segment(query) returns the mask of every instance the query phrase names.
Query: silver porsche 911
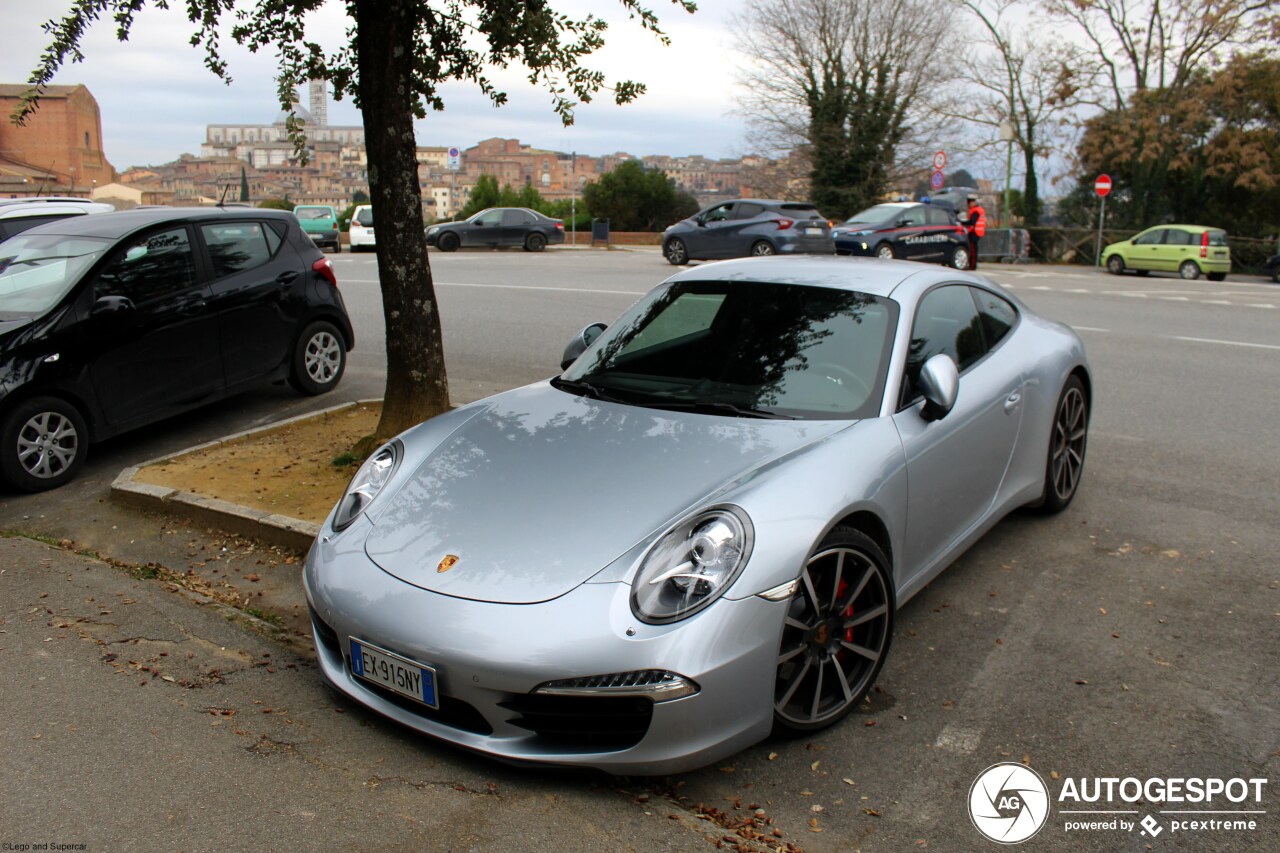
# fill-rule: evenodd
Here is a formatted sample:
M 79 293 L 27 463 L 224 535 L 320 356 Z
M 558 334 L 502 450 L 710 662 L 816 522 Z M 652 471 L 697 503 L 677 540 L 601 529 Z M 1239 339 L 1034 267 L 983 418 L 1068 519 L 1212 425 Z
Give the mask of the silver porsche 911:
M 1029 504 L 1057 512 L 1073 500 L 1083 470 L 1092 388 L 1084 347 L 1069 327 L 1046 320 L 982 277 L 908 262 L 820 257 L 747 259 L 693 267 L 660 284 L 608 327 L 589 326 L 568 345 L 562 375 L 458 408 L 405 432 L 367 459 L 324 526 L 303 571 L 323 676 L 349 697 L 416 730 L 501 759 L 590 766 L 621 774 L 673 773 L 716 761 L 780 730 L 814 731 L 840 720 L 873 686 L 890 646 L 895 611 L 1009 511 Z

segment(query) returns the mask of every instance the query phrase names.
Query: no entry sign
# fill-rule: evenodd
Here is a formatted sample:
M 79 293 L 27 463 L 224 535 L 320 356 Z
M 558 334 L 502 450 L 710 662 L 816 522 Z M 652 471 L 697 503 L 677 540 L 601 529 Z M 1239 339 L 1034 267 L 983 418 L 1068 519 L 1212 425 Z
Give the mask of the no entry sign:
M 1095 186 L 1095 191 L 1098 196 L 1102 197 L 1106 197 L 1111 190 L 1112 186 L 1111 178 L 1107 174 L 1102 174 L 1096 179 Z

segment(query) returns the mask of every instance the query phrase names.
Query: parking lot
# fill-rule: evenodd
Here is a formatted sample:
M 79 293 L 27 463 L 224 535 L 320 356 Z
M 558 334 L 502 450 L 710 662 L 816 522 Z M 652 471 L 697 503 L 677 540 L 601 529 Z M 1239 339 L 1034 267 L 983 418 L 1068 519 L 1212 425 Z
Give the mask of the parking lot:
M 1260 803 L 1169 806 L 1147 802 L 1054 805 L 1055 812 L 1027 848 L 1049 850 L 1274 850 L 1280 848 L 1280 566 L 1280 393 L 1280 287 L 1249 276 L 1215 282 L 1111 276 L 1086 268 L 987 266 L 982 270 L 1040 313 L 1075 326 L 1087 345 L 1094 370 L 1095 400 L 1084 484 L 1074 504 L 1059 516 L 1012 515 L 899 612 L 890 656 L 871 701 L 844 722 L 807 740 L 771 739 L 715 766 L 669 779 L 628 780 L 507 768 L 411 735 L 370 715 L 321 713 L 334 703 L 304 661 L 243 692 L 235 702 L 270 701 L 273 688 L 286 697 L 297 724 L 271 755 L 281 779 L 329 767 L 325 791 L 308 797 L 311 812 L 361 799 L 394 814 L 449 799 L 432 786 L 456 778 L 472 798 L 467 833 L 457 832 L 454 810 L 417 812 L 418 826 L 394 819 L 367 846 L 382 849 L 522 849 L 518 839 L 549 838 L 562 810 L 596 809 L 612 830 L 595 833 L 577 817 L 564 849 L 697 849 L 729 834 L 760 808 L 786 841 L 807 852 L 994 849 L 974 830 L 967 807 L 970 786 L 986 767 L 1007 760 L 1038 770 L 1055 798 L 1067 779 L 1267 778 Z M 592 320 L 608 321 L 673 270 L 655 251 L 551 251 L 536 255 L 517 251 L 432 254 L 453 398 L 457 404 L 552 375 L 568 336 Z M 128 563 L 162 561 L 167 546 L 156 519 L 107 504 L 109 482 L 122 467 L 310 409 L 381 395 L 385 366 L 375 255 L 331 255 L 358 337 L 342 386 L 324 399 L 301 398 L 284 387 L 264 389 L 94 448 L 82 479 L 45 496 L 0 495 L 0 528 L 64 540 Z M 236 777 L 236 762 L 265 760 L 237 747 L 229 729 L 206 732 L 209 701 L 172 702 L 175 730 L 198 727 L 226 785 Z M 20 694 L 10 655 L 0 733 L 28 746 L 44 711 Z M 1174 828 L 1175 810 L 1247 810 L 1254 829 Z M 213 809 L 249 810 L 246 826 L 269 825 L 273 799 L 237 800 L 216 784 L 199 794 Z M 1096 821 L 1158 819 L 1160 832 L 1091 827 L 1072 811 L 1109 811 Z M 38 631 L 21 597 L 4 604 L 7 632 Z M 88 813 L 63 825 L 65 841 L 99 839 Z M 187 847 L 181 827 L 166 836 L 162 813 L 141 818 L 174 848 Z M 395 767 L 396 786 L 368 786 L 383 758 Z M 270 643 L 230 629 L 217 644 L 252 643 L 254 655 Z M 7 786 L 38 777 L 2 758 Z M 490 782 L 509 799 L 511 816 L 485 797 Z M 229 825 L 226 848 L 243 849 L 251 842 Z M 333 741 L 357 728 L 360 750 Z M 2 842 L 22 828 L 4 817 Z M 27 634 L 0 647 L 33 648 Z M 131 799 L 129 781 L 114 787 L 121 801 Z M 73 760 L 51 746 L 50 762 Z

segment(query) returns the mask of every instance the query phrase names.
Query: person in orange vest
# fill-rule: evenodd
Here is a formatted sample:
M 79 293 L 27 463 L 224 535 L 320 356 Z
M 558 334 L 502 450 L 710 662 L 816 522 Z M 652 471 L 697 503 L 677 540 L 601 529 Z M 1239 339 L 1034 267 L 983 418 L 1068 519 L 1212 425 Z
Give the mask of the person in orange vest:
M 970 194 L 967 198 L 968 209 L 966 216 L 961 219 L 961 223 L 965 226 L 969 245 L 969 270 L 977 270 L 979 240 L 986 234 L 986 220 L 985 211 L 980 205 L 976 196 Z

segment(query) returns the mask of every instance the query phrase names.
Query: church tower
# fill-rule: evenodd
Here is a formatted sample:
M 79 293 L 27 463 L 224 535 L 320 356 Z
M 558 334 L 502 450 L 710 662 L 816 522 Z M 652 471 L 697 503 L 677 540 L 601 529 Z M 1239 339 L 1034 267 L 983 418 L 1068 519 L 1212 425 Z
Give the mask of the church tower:
M 323 80 L 313 80 L 308 81 L 309 105 L 309 111 L 316 127 L 327 127 L 327 82 Z

